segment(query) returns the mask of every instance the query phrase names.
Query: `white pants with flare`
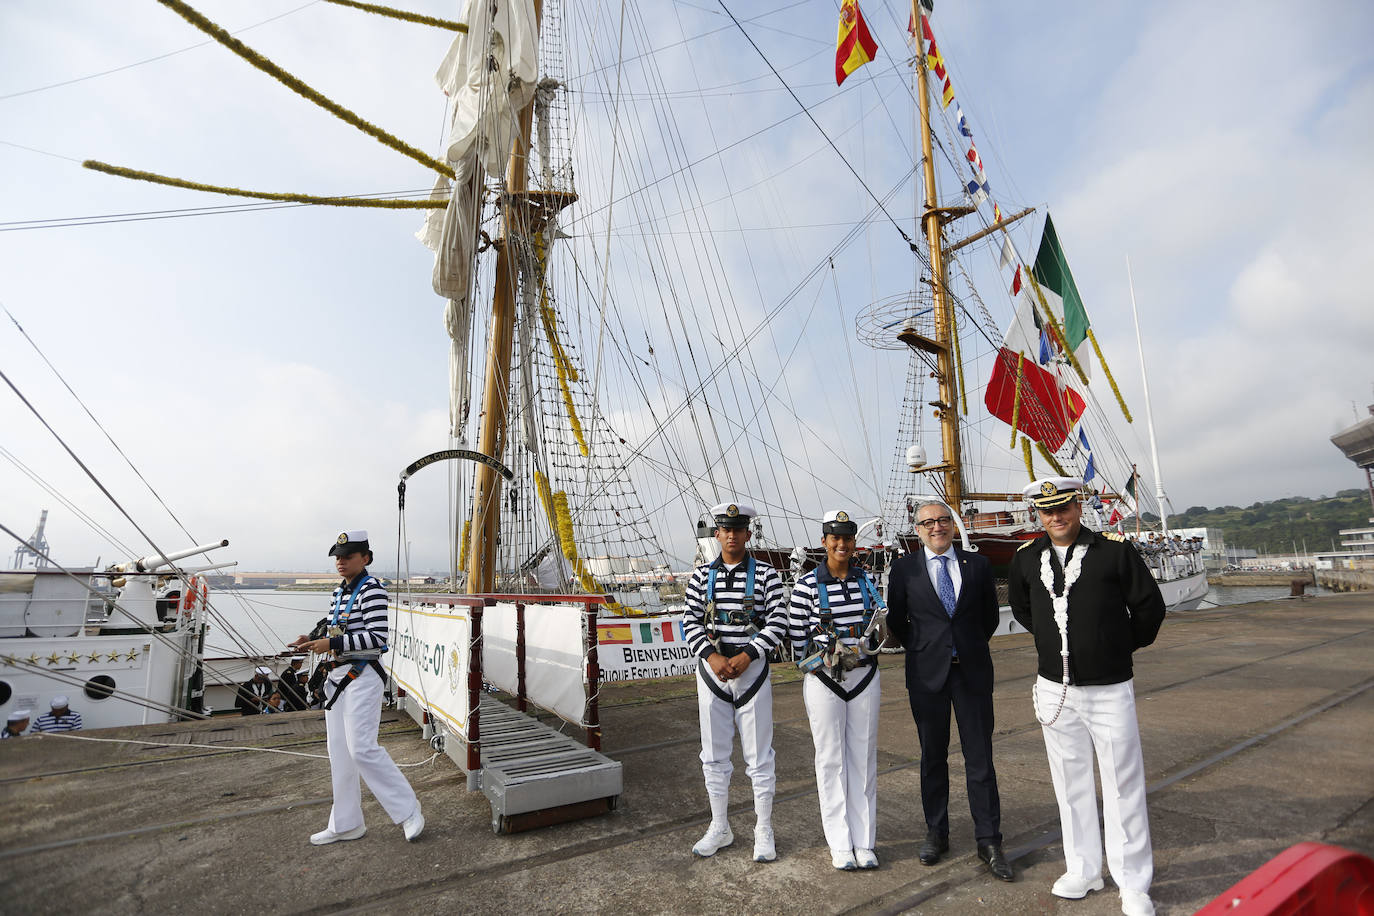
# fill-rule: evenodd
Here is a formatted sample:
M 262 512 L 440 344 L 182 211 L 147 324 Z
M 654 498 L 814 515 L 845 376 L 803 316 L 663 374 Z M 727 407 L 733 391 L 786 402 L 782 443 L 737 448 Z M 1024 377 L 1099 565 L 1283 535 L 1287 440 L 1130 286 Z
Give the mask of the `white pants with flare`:
M 328 829 L 338 834 L 363 826 L 360 776 L 394 823 L 401 823 L 414 812 L 418 803 L 415 793 L 402 773 L 378 741 L 383 681 L 372 667 L 368 666 L 343 692 L 331 709 L 326 711 L 327 745 L 330 760 L 333 798 Z M 345 664 L 330 672 L 324 692 L 326 699 L 333 697 L 350 666 Z
M 1148 894 L 1153 875 L 1152 849 L 1146 802 L 1146 785 L 1132 680 L 1117 684 L 1100 686 L 1069 686 L 1063 709 L 1053 726 L 1041 726 L 1060 814 L 1067 873 L 1093 880 L 1101 875 L 1104 839 L 1099 828 L 1093 765 L 1095 754 L 1101 776 L 1107 865 L 1117 887 Z M 1063 685 L 1038 676 L 1036 686 L 1041 711 L 1046 714 L 1057 706 Z
M 862 692 L 846 702 L 812 674 L 804 678 L 803 694 L 815 748 L 815 764 L 822 823 L 827 845 L 834 851 L 874 848 L 876 836 L 876 816 L 877 738 L 880 698 L 880 673 L 874 672 L 872 680 Z M 871 669 L 862 667 L 845 673 L 840 685 L 848 691 L 858 685 Z

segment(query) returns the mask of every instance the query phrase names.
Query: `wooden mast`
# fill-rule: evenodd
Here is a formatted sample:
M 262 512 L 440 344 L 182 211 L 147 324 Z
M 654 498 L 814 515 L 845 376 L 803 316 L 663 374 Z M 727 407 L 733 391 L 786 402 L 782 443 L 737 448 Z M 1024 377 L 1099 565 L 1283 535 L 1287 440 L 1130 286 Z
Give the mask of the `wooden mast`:
M 920 26 L 923 14 L 918 0 L 911 0 L 911 21 L 916 24 L 919 124 L 925 194 L 922 215 L 922 223 L 928 245 L 933 281 L 934 355 L 936 359 L 939 399 L 934 404 L 941 427 L 943 463 L 944 499 L 954 513 L 960 513 L 964 487 L 958 430 L 957 391 L 953 347 L 955 328 L 953 307 L 949 299 L 942 226 L 956 215 L 940 208 L 937 199 L 930 122 L 930 105 L 923 31 Z
M 532 228 L 528 203 L 527 167 L 534 107 L 532 99 L 518 114 L 518 128 L 509 162 L 502 208 L 504 236 L 493 243 L 498 250 L 478 450 L 486 455 L 499 459 L 504 451 L 509 406 L 508 395 L 513 346 L 518 268 L 514 263 L 513 240 L 528 236 Z M 500 476 L 492 467 L 478 463 L 475 476 L 468 555 L 467 590 L 468 594 L 491 592 L 500 514 Z M 535 34 L 539 35 L 543 0 L 534 0 Z M 461 526 L 456 537 L 463 537 Z

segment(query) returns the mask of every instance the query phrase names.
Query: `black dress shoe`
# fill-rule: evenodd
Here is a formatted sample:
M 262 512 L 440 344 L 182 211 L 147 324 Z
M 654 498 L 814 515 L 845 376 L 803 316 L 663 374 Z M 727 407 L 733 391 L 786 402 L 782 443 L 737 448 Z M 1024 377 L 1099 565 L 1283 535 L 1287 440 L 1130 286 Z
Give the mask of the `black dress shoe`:
M 939 836 L 929 832 L 918 850 L 918 858 L 922 865 L 931 866 L 937 864 L 942 854 L 949 850 L 948 836 Z
M 1000 880 L 1008 882 L 1014 881 L 1014 875 L 1011 867 L 1004 854 L 1000 844 L 995 843 L 979 844 L 977 851 L 978 856 L 987 866 L 989 872 Z

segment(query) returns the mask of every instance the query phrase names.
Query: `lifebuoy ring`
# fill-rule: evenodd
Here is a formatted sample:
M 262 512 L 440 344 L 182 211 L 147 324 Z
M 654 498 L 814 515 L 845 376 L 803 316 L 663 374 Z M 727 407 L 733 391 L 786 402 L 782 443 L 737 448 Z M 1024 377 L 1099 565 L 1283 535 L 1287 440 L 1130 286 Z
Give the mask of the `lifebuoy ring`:
M 192 576 L 188 584 L 182 603 L 182 614 L 187 617 L 191 616 L 194 612 L 198 603 L 203 606 L 208 602 L 208 585 L 205 577 L 197 574 Z

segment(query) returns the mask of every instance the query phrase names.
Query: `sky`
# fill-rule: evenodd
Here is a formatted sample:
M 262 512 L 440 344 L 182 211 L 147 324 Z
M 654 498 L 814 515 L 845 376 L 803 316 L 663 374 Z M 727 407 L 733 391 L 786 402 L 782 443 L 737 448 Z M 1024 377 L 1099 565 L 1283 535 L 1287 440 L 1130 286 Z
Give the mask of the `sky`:
M 0 387 L 0 523 L 24 536 L 49 508 L 48 538 L 60 563 L 82 565 L 227 538 L 241 569 L 329 569 L 325 551 L 339 530 L 365 528 L 395 557 L 397 474 L 413 459 L 447 445 L 448 343 L 416 212 L 300 207 L 186 213 L 244 201 L 131 181 L 80 168 L 88 158 L 224 186 L 330 194 L 423 192 L 434 180 L 424 168 L 333 119 L 218 47 L 162 5 L 15 0 L 0 10 L 0 302 L 13 318 L 0 321 L 0 368 L 18 391 Z M 1364 221 L 1374 208 L 1374 10 L 1343 3 L 978 4 L 940 0 L 932 21 L 1002 209 L 1050 208 L 1099 339 L 1136 422 L 1120 434 L 1131 456 L 1149 462 L 1126 267 L 1133 272 L 1164 481 L 1174 507 L 1231 505 L 1363 486 L 1363 476 L 1328 440 L 1374 403 L 1374 312 L 1365 286 L 1374 240 Z M 862 4 L 881 51 L 837 91 L 832 78 L 836 2 L 732 4 L 752 45 L 716 3 L 647 2 L 626 7 L 564 1 L 569 41 L 598 46 L 594 59 L 569 51 L 566 69 L 582 112 L 573 119 L 581 200 L 571 213 L 568 247 L 612 266 L 602 295 L 596 271 L 574 319 L 583 360 L 597 360 L 601 301 L 614 303 L 609 333 L 646 366 L 674 349 L 713 367 L 712 351 L 742 329 L 757 329 L 735 381 L 772 392 L 766 399 L 717 399 L 698 419 L 721 435 L 768 438 L 723 479 L 697 480 L 694 504 L 662 472 L 641 482 L 674 557 L 690 557 L 694 513 L 710 499 L 758 490 L 763 506 L 792 501 L 805 519 L 837 504 L 875 505 L 893 457 L 904 359 L 852 340 L 854 320 L 869 304 L 911 289 L 917 269 L 884 211 L 839 245 L 883 193 L 898 188 L 887 210 L 912 235 L 911 116 L 899 2 Z M 438 152 L 444 135 L 445 103 L 432 78 L 450 40 L 439 31 L 304 0 L 200 0 L 202 12 L 331 97 L 425 151 Z M 598 399 L 617 434 L 638 446 L 688 386 L 667 371 L 636 401 L 631 371 L 608 358 Z M 441 476 L 413 482 L 404 535 L 416 570 L 445 567 L 453 512 Z M 727 303 L 696 324 L 654 317 L 658 301 Z M 691 467 L 694 431 L 683 413 L 660 446 Z M 996 281 L 980 287 L 997 325 L 1011 314 Z M 458 20 L 460 3 L 413 0 L 406 8 Z M 1022 257 L 1033 257 L 1039 215 L 1015 236 Z M 35 415 L 35 410 L 111 494 L 104 495 Z

